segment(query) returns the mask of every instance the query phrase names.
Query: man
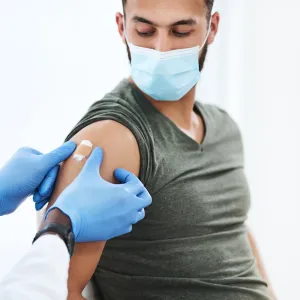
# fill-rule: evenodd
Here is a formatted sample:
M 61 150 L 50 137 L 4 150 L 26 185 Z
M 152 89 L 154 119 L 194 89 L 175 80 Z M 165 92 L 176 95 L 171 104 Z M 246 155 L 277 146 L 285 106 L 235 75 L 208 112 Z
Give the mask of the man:
M 0 284 L 0 298 L 8 300 L 19 299 L 67 299 L 67 281 L 70 258 L 73 254 L 74 242 L 90 241 L 89 242 L 106 240 L 131 231 L 132 225 L 144 218 L 144 207 L 151 203 L 151 197 L 136 177 L 125 170 L 119 169 L 115 172 L 116 179 L 125 184 L 113 185 L 103 180 L 99 175 L 99 170 L 103 157 L 103 151 L 96 147 L 77 178 L 59 197 L 55 206 L 51 207 L 46 214 L 42 230 L 38 232 L 34 240 L 34 245 L 25 257 L 16 265 L 12 271 Z M 76 148 L 75 143 L 69 142 L 48 154 L 44 155 L 34 149 L 28 148 L 21 148 L 16 153 L 0 171 L 0 216 L 14 212 L 17 208 L 28 196 L 36 192 L 35 199 L 40 198 L 39 204 L 47 200 L 53 189 L 58 168 L 58 164 L 70 156 Z M 91 146 L 86 153 L 87 157 L 92 150 Z M 73 156 L 73 163 L 77 163 Z
M 218 13 L 212 14 L 213 0 L 123 0 L 124 16 L 119 12 L 116 17 L 119 33 L 127 49 L 131 68 L 131 77 L 121 82 L 115 89 L 93 105 L 67 138 L 77 142 L 87 138 L 107 152 L 101 171 L 105 179 L 113 181 L 112 172 L 117 166 L 128 169 L 139 177 L 153 197 L 153 204 L 147 211 L 147 217 L 130 234 L 107 242 L 104 250 L 104 243 L 77 245 L 76 254 L 72 260 L 69 281 L 69 299 L 82 299 L 81 293 L 92 275 L 100 291 L 99 299 L 139 299 L 238 300 L 271 300 L 265 275 L 252 237 L 245 224 L 250 205 L 249 188 L 244 174 L 243 149 L 241 136 L 237 126 L 227 113 L 213 106 L 195 102 L 196 86 L 203 68 L 208 48 L 213 42 L 217 34 L 220 17 Z M 65 167 L 58 180 L 58 186 L 51 204 L 66 185 L 67 178 L 76 176 L 77 172 Z M 112 58 L 112 70 L 117 70 Z

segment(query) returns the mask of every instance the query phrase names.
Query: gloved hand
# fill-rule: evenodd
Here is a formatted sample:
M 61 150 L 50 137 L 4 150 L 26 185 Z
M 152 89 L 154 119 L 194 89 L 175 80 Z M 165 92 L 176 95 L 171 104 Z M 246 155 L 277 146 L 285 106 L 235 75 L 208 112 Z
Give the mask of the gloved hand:
M 144 208 L 150 205 L 152 202 L 151 196 L 143 185 L 135 175 L 123 169 L 117 169 L 114 174 L 117 180 L 124 184 L 113 184 L 102 179 L 99 173 L 99 169 L 103 159 L 103 151 L 99 148 L 95 148 L 79 175 L 64 191 L 58 198 L 55 204 L 46 212 L 45 219 L 51 210 L 58 208 L 71 219 L 74 236 L 76 242 L 82 242 L 105 241 L 118 236 L 128 233 L 132 230 L 132 225 L 143 219 L 145 216 Z
M 65 160 L 73 153 L 76 148 L 76 144 L 73 142 L 68 142 L 51 152 L 44 155 L 38 151 L 30 148 L 23 148 L 19 149 L 0 171 L 0 216 L 14 212 L 25 199 L 36 191 L 43 196 L 43 202 L 48 201 L 53 190 L 56 178 L 59 168 L 58 164 Z

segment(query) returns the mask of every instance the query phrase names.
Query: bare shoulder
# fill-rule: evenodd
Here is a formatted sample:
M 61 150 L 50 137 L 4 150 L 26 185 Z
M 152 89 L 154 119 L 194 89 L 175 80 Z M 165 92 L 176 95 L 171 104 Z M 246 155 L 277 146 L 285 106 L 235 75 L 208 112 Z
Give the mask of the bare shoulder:
M 101 176 L 106 180 L 114 183 L 116 182 L 113 174 L 116 168 L 123 168 L 137 175 L 139 174 L 140 164 L 140 159 L 139 148 L 134 136 L 128 128 L 114 121 L 98 121 L 84 128 L 75 135 L 74 135 L 72 139 L 78 146 L 84 140 L 88 140 L 95 146 L 101 147 L 104 152 L 104 158 L 100 170 Z M 55 202 L 57 198 L 62 192 L 77 176 L 80 172 L 85 162 L 78 163 L 71 157 L 62 164 L 57 180 L 55 189 L 50 202 L 50 207 Z
M 104 151 L 104 160 L 101 169 L 101 176 L 108 180 L 113 182 L 113 171 L 117 168 L 124 168 L 136 175 L 139 175 L 140 163 L 140 156 L 138 144 L 132 132 L 126 127 L 116 121 L 108 120 L 95 122 L 86 127 L 76 134 L 72 139 L 74 141 L 78 144 L 83 140 L 88 140 L 92 142 L 94 146 L 101 147 Z

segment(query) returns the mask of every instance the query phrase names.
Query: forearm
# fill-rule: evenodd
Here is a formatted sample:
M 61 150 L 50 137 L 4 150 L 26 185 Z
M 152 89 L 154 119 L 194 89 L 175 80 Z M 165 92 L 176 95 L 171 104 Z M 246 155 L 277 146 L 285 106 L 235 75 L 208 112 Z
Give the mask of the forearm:
M 71 293 L 69 292 L 67 300 L 88 300 L 82 296 L 82 295 L 78 293 L 72 292 Z
M 85 287 L 88 283 L 92 276 L 99 261 L 102 254 L 105 242 L 99 242 L 95 243 L 77 243 L 75 246 L 73 255 L 70 264 L 69 273 L 65 282 L 65 286 L 68 287 L 68 293 L 69 291 L 68 299 L 84 299 L 81 295 Z M 42 227 L 50 223 L 56 223 L 68 226 L 71 226 L 70 219 L 59 210 L 55 209 L 48 214 L 47 219 L 42 222 Z
M 75 245 L 74 253 L 71 260 L 69 271 L 68 289 L 69 293 L 69 299 L 76 299 L 71 296 L 81 296 L 84 289 L 92 277 L 98 264 L 102 254 L 106 242 L 98 242 L 96 243 L 79 243 Z

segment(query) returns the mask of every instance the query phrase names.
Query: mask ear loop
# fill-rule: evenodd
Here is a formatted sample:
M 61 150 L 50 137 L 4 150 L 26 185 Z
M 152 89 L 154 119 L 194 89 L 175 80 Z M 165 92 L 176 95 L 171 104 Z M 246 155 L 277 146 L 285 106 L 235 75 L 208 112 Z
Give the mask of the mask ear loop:
M 124 18 L 124 24 L 123 25 L 124 29 L 124 33 L 125 39 L 128 44 L 130 44 L 129 39 L 128 41 L 127 31 L 125 17 Z
M 209 35 L 211 32 L 211 26 L 212 16 L 214 15 L 211 15 L 209 22 L 209 27 L 204 41 L 199 50 L 199 52 L 203 49 L 208 39 Z

